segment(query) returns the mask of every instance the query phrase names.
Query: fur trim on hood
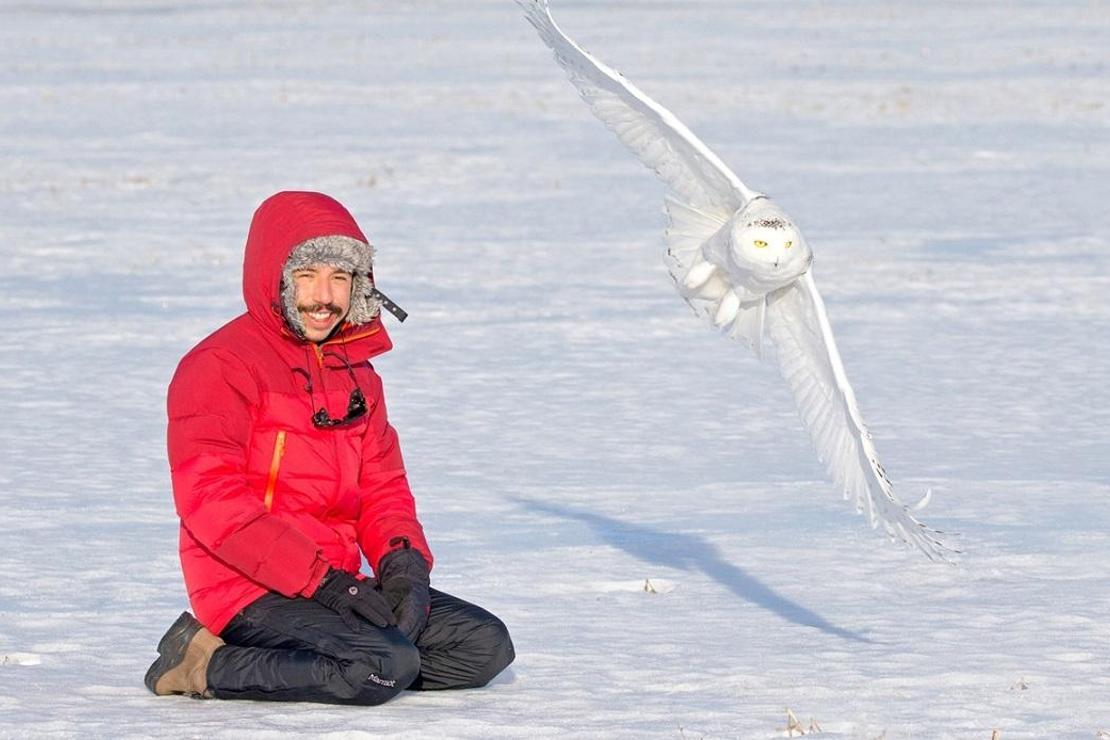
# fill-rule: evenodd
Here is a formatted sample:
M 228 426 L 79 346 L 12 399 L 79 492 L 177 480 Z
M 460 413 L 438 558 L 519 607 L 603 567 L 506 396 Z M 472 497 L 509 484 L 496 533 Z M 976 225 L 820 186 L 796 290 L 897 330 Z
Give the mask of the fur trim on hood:
M 373 258 L 373 247 L 367 243 L 351 237 L 339 235 L 330 235 L 311 238 L 296 245 L 282 268 L 281 299 L 284 318 L 292 330 L 300 337 L 305 338 L 305 329 L 297 308 L 293 275 L 296 270 L 314 264 L 324 264 L 352 273 L 350 308 L 345 319 L 350 324 L 359 325 L 369 323 L 380 313 L 381 301 L 370 293 L 373 286 L 370 276 Z

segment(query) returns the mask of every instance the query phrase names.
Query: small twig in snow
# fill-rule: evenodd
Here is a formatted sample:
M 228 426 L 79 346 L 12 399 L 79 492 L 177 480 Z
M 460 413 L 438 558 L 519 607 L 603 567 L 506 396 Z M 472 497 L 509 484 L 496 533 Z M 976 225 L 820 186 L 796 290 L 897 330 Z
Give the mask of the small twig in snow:
M 786 708 L 787 718 L 787 724 L 785 728 L 777 728 L 778 730 L 787 732 L 787 737 L 793 737 L 796 731 L 800 737 L 806 735 L 805 731 L 795 715 L 790 708 Z

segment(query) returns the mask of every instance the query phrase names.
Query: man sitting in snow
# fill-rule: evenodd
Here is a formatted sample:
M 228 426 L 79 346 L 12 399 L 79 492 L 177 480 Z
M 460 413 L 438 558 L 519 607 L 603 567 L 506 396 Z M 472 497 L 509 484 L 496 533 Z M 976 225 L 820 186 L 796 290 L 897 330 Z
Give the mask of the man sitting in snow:
M 195 618 L 184 612 L 162 638 L 144 682 L 153 693 L 237 699 L 308 701 L 376 705 L 405 690 L 481 687 L 512 662 L 515 653 L 505 625 L 488 611 L 428 587 L 432 556 L 415 511 L 395 431 L 387 420 L 381 380 L 368 360 L 392 348 L 379 315 L 385 297 L 373 287 L 371 246 L 347 210 L 332 198 L 318 193 L 283 191 L 266 200 L 255 213 L 246 243 L 243 288 L 247 311 L 195 346 L 181 361 L 168 391 L 168 445 L 175 503 L 180 519 L 180 558 Z M 361 551 L 378 578 L 360 576 Z

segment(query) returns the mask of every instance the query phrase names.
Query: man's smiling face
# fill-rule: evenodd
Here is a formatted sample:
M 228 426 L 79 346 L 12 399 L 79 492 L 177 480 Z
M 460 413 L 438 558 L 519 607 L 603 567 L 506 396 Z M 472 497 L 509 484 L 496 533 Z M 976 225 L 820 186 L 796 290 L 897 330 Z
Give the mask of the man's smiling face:
M 327 339 L 338 325 L 346 316 L 350 307 L 352 276 L 349 272 L 326 264 L 312 264 L 295 270 L 292 274 L 295 290 L 296 306 L 308 340 L 318 343 Z

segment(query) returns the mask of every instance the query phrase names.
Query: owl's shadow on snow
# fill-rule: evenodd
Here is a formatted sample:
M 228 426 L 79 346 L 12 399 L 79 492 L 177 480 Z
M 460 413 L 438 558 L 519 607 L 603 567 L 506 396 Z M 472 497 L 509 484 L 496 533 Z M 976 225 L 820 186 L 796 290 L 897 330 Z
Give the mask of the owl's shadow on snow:
M 700 571 L 744 600 L 765 609 L 794 624 L 814 628 L 831 635 L 856 642 L 871 643 L 875 641 L 853 631 L 836 626 L 812 610 L 780 594 L 740 567 L 725 560 L 714 545 L 695 535 L 669 532 L 623 521 L 593 512 L 532 500 L 513 498 L 518 505 L 535 512 L 585 523 L 610 544 L 645 562 L 686 571 Z

